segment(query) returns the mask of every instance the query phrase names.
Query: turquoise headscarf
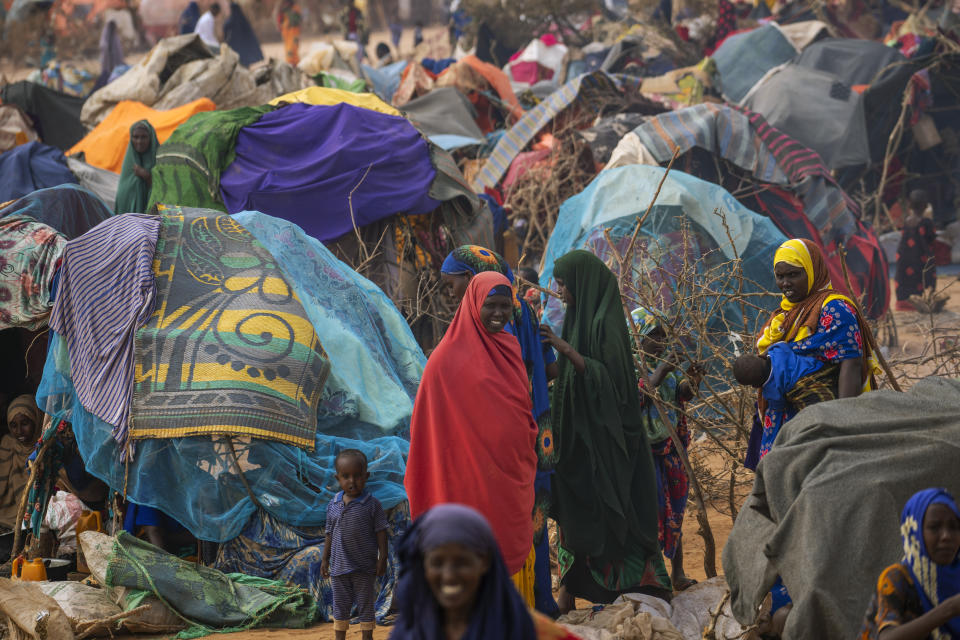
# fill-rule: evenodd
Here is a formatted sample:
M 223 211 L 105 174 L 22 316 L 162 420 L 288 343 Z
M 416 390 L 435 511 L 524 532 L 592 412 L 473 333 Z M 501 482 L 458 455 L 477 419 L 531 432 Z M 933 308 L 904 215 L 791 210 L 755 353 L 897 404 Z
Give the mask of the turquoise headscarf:
M 683 379 L 683 375 L 678 369 L 674 369 L 664 377 L 661 383 L 657 388 L 657 395 L 665 404 L 664 409 L 665 417 L 676 426 L 677 422 L 676 412 L 671 407 L 677 404 L 677 391 Z M 660 416 L 651 403 L 645 404 L 641 416 L 651 444 L 659 443 L 669 437 L 669 430 L 660 419 Z M 639 307 L 631 312 L 639 337 L 644 338 L 660 325 L 659 319 L 645 307 Z M 643 361 L 648 370 L 641 372 L 642 377 L 652 373 L 662 361 L 651 357 L 645 357 Z
M 154 128 L 147 120 L 140 120 L 130 127 L 130 140 L 123 163 L 114 209 L 115 214 L 132 213 L 146 213 L 150 192 L 150 188 L 147 182 L 135 174 L 133 166 L 138 165 L 148 171 L 152 170 L 156 163 L 156 157 L 159 144 Z M 146 128 L 149 134 L 150 140 L 149 148 L 142 154 L 135 151 L 132 143 L 133 131 L 138 128 Z

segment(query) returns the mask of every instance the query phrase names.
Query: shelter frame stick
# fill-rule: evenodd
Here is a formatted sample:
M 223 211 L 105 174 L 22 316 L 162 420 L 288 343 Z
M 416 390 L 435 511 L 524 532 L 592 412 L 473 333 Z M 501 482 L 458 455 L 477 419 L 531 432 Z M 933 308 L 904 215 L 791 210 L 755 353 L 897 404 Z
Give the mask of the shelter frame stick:
M 903 390 L 895 378 L 886 360 L 878 347 L 871 328 L 868 323 L 864 322 L 863 329 L 868 344 L 873 352 L 876 356 L 888 379 L 892 387 L 897 391 L 902 392 Z M 854 290 L 851 283 L 845 257 L 847 252 L 844 245 L 840 243 L 838 249 L 844 281 L 848 291 L 851 295 L 850 299 L 857 308 L 858 313 L 863 317 L 862 310 L 856 298 L 852 295 Z
M 12 555 L 15 555 L 19 550 L 23 526 L 23 522 L 26 512 L 30 489 L 36 481 L 41 469 L 42 469 L 47 452 L 56 438 L 55 434 L 42 445 L 31 468 L 27 484 L 24 488 L 18 507 L 16 519 L 14 523 L 15 531 Z

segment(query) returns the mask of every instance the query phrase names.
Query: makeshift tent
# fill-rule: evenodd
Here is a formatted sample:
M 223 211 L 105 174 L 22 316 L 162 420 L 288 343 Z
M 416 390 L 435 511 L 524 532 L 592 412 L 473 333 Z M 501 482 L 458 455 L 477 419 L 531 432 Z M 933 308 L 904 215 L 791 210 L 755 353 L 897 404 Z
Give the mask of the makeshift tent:
M 130 101 L 120 101 L 104 120 L 79 142 L 66 152 L 71 155 L 82 153 L 87 163 L 119 174 L 122 168 L 123 161 L 129 142 L 129 129 L 136 121 L 147 120 L 153 125 L 159 142 L 163 143 L 179 125 L 185 122 L 194 114 L 215 109 L 214 103 L 207 98 L 201 98 L 182 106 L 164 111 L 153 109 L 141 103 Z
M 78 237 L 112 216 L 112 209 L 93 193 L 79 185 L 65 184 L 60 186 L 37 190 L 22 197 L 0 209 L 0 219 L 9 215 L 25 215 L 52 228 L 63 235 L 68 241 Z
M 723 97 L 729 102 L 738 103 L 746 97 L 750 91 L 768 71 L 793 59 L 798 52 L 774 23 L 743 33 L 735 34 L 727 38 L 713 54 L 720 80 L 720 85 Z
M 417 130 L 405 119 L 342 103 L 335 106 L 293 104 L 266 114 L 240 131 L 235 148 L 236 158 L 221 176 L 220 189 L 227 211 L 261 210 L 298 224 L 321 241 L 333 240 L 352 230 L 398 213 L 412 215 L 427 213 L 439 207 L 441 203 L 428 195 L 437 170 L 431 164 L 430 148 Z M 275 169 L 280 166 L 286 167 L 282 173 Z
M 843 38 L 827 38 L 809 45 L 793 62 L 796 66 L 827 72 L 837 77 L 840 81 L 849 86 L 862 85 L 871 85 L 882 77 L 882 72 L 890 66 L 905 62 L 904 56 L 894 48 L 875 41 Z
M 471 144 L 483 144 L 485 140 L 482 132 L 475 122 L 476 112 L 469 100 L 454 87 L 439 88 L 404 105 L 404 115 L 425 135 L 435 144 L 447 150 Z
M 827 167 L 833 169 L 870 164 L 871 158 L 862 97 L 836 76 L 830 73 L 789 64 L 769 73 L 742 103 L 745 107 L 763 116 L 768 123 L 819 154 Z
M 74 175 L 81 186 L 96 195 L 106 206 L 109 211 L 113 211 L 119 183 L 119 174 L 92 166 L 74 157 L 66 157 L 67 166 Z
M 405 59 L 380 68 L 374 68 L 367 65 L 362 65 L 361 68 L 364 76 L 367 80 L 368 84 L 379 97 L 387 102 L 391 101 L 400 83 L 403 72 L 408 63 Z
M 542 80 L 560 80 L 564 61 L 567 54 L 568 48 L 557 40 L 555 36 L 549 34 L 533 40 L 524 48 L 513 55 L 504 70 L 510 78 L 515 90 L 531 86 Z
M 34 127 L 43 142 L 63 150 L 68 149 L 85 135 L 87 131 L 81 122 L 80 115 L 84 100 L 78 97 L 70 96 L 29 81 L 23 81 L 7 85 L 0 90 L 0 99 L 3 103 L 16 105 L 31 118 Z
M 16 146 L 38 140 L 37 135 L 29 119 L 18 106 L 12 105 L 0 105 L 0 154 Z
M 780 575 L 794 602 L 783 633 L 784 638 L 856 638 L 882 569 L 901 560 L 900 515 L 909 496 L 922 489 L 945 486 L 956 495 L 958 489 L 956 461 L 960 454 L 960 381 L 931 377 L 920 381 L 906 393 L 887 390 L 870 392 L 857 398 L 813 404 L 781 428 L 773 448 L 758 465 L 753 490 L 740 510 L 723 552 L 723 571 L 730 586 L 733 612 L 741 623 L 752 624 L 760 603 Z M 824 538 L 839 532 L 848 540 L 869 541 L 863 544 L 828 544 Z
M 310 105 L 322 105 L 329 106 L 343 103 L 391 115 L 400 115 L 400 111 L 379 99 L 376 95 L 368 93 L 356 93 L 341 89 L 314 86 L 288 93 L 270 100 L 268 104 L 276 106 L 286 103 L 304 103 Z
M 701 180 L 673 168 L 667 177 L 652 209 L 640 230 L 632 267 L 623 291 L 627 304 L 639 305 L 630 292 L 639 288 L 639 279 L 646 275 L 640 264 L 647 264 L 662 296 L 662 310 L 668 313 L 673 300 L 673 273 L 679 272 L 685 253 L 714 267 L 740 256 L 744 275 L 743 293 L 753 293 L 776 290 L 772 267 L 774 251 L 786 238 L 768 218 L 748 210 L 721 187 Z M 542 264 L 540 283 L 550 282 L 556 259 L 575 249 L 585 249 L 602 258 L 615 273 L 620 272 L 607 238 L 614 240 L 618 252 L 625 253 L 638 218 L 647 210 L 665 170 L 660 167 L 631 165 L 602 171 L 584 191 L 562 203 Z M 544 309 L 544 321 L 557 329 L 562 324 L 563 304 L 551 296 Z M 733 326 L 743 326 L 743 316 L 738 304 L 729 303 L 721 313 Z M 683 223 L 689 224 L 694 247 L 684 246 Z M 725 219 L 714 214 L 715 210 L 723 211 Z M 711 317 L 710 322 L 719 322 L 719 314 Z M 657 260 L 664 268 L 656 268 Z
M 68 183 L 77 183 L 76 179 L 67 167 L 63 152 L 51 146 L 36 142 L 30 142 L 0 154 L 0 203 L 24 196 L 36 190 Z
M 317 410 L 315 443 L 310 452 L 287 443 L 246 436 L 203 436 L 137 440 L 135 452 L 124 462 L 123 449 L 114 438 L 115 426 L 95 416 L 78 395 L 78 380 L 71 365 L 78 362 L 63 335 L 53 330 L 37 404 L 55 419 L 70 419 L 87 470 L 136 503 L 160 509 L 183 524 L 200 539 L 225 542 L 238 536 L 262 512 L 285 525 L 287 533 L 303 527 L 323 527 L 327 502 L 337 493 L 333 461 L 343 448 L 360 448 L 368 457 L 371 476 L 367 486 L 388 511 L 405 509 L 403 478 L 408 442 L 400 436 L 408 428 L 415 392 L 426 361 L 407 324 L 385 294 L 293 224 L 260 213 L 246 212 L 228 218 L 219 212 L 176 208 L 160 212 L 160 225 L 175 219 L 194 221 L 198 231 L 180 256 L 213 275 L 271 272 L 289 286 L 326 353 L 331 367 Z M 270 344 L 282 337 L 284 327 L 275 323 L 258 341 L 222 342 L 217 353 L 235 361 L 242 350 L 250 357 L 275 358 Z M 262 248 L 259 260 L 229 260 L 217 248 L 225 240 Z M 220 313 L 229 301 L 242 302 L 244 290 L 219 290 L 210 279 L 205 286 L 211 287 L 211 310 Z M 117 223 L 128 229 L 157 218 L 127 213 Z M 158 354 L 160 361 L 183 367 L 185 354 L 175 349 Z M 396 580 L 395 541 L 391 541 L 390 574 L 381 580 L 381 592 Z M 271 571 L 273 557 L 262 558 L 261 571 Z M 64 315 L 68 327 L 79 321 L 77 314 Z M 80 269 L 78 278 L 93 278 L 97 275 Z M 177 255 L 178 249 L 162 250 L 164 256 Z M 115 241 L 114 251 L 123 249 L 118 235 Z M 142 261 L 152 265 L 153 256 L 145 255 Z M 133 351 L 140 353 L 139 337 Z M 62 268 L 69 270 L 69 255 Z M 132 365 L 128 377 L 133 385 Z
M 211 99 L 220 109 L 229 109 L 242 106 L 263 104 L 276 95 L 275 88 L 271 82 L 259 82 L 252 72 L 240 65 L 238 54 L 227 46 L 222 46 L 218 55 L 214 56 L 196 33 L 163 39 L 141 60 L 119 78 L 92 94 L 83 105 L 82 118 L 87 125 L 94 126 L 103 120 L 117 103 L 126 100 L 135 101 L 159 110 L 169 110 L 203 98 Z
M 534 138 L 542 130 L 560 114 L 572 106 L 585 108 L 588 112 L 595 112 L 599 110 L 600 97 L 619 96 L 620 92 L 615 78 L 601 71 L 585 74 L 571 80 L 526 114 L 501 136 L 496 146 L 475 178 L 472 185 L 475 191 L 481 192 L 486 188 L 495 186 L 507 172 L 514 159 Z
M 220 193 L 220 175 L 236 159 L 235 148 L 237 136 L 243 127 L 254 123 L 276 107 L 266 105 L 259 107 L 248 107 L 199 113 L 175 130 L 168 140 L 158 149 L 156 165 L 153 170 L 150 207 L 158 203 L 168 204 L 180 203 L 186 206 L 223 209 L 224 205 Z
M 344 103 L 330 106 L 296 103 L 276 108 L 269 106 L 199 114 L 178 129 L 160 149 L 154 171 L 151 204 L 176 202 L 216 208 L 234 213 L 254 206 L 303 225 L 308 232 L 324 241 L 333 240 L 355 228 L 398 214 L 415 215 L 441 208 L 452 230 L 473 222 L 483 207 L 480 199 L 465 185 L 457 167 L 442 150 L 430 146 L 408 120 Z M 282 175 L 275 172 L 278 166 L 289 167 Z M 336 91 L 318 88 L 319 93 Z M 345 94 L 354 99 L 360 94 Z
M 653 117 L 623 138 L 608 163 L 609 167 L 638 162 L 646 164 L 666 164 L 678 147 L 682 154 L 676 166 L 737 193 L 740 201 L 751 209 L 768 215 L 785 235 L 813 239 L 824 251 L 833 282 L 839 287 L 843 279 L 837 248 L 837 242 L 845 242 L 854 295 L 864 295 L 867 313 L 875 318 L 885 314 L 889 301 L 887 263 L 874 233 L 859 220 L 857 205 L 837 184 L 816 153 L 769 125 L 757 114 L 727 106 L 708 103 Z M 743 189 L 745 182 L 756 188 Z

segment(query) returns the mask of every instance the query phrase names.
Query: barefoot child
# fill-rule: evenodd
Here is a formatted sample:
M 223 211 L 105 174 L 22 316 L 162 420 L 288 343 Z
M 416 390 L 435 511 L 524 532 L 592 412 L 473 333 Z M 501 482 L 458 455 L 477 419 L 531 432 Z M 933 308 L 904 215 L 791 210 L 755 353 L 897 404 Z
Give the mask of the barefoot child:
M 686 576 L 683 568 L 682 525 L 689 490 L 687 474 L 667 426 L 662 423 L 660 414 L 649 399 L 641 393 L 642 418 L 650 443 L 656 473 L 658 500 L 659 539 L 664 556 L 671 560 L 671 581 L 675 591 L 684 591 L 697 581 Z M 667 345 L 667 336 L 657 317 L 641 306 L 631 312 L 640 341 L 638 346 L 647 369 L 637 372 L 640 389 L 656 390 L 665 410 L 664 418 L 672 423 L 684 448 L 689 445 L 690 434 L 684 413 L 672 410 L 674 406 L 682 410 L 686 402 L 691 400 L 704 374 L 698 365 L 691 365 L 685 373 L 675 365 L 673 355 L 664 356 Z
M 859 636 L 859 640 L 915 640 L 949 638 L 960 638 L 960 525 L 960 512 L 952 496 L 945 489 L 931 488 L 917 493 L 906 502 L 901 519 L 901 532 L 904 554 L 900 562 L 887 567 L 880 576 Z
M 340 452 L 335 460 L 336 477 L 341 490 L 327 506 L 326 536 L 321 565 L 322 576 L 331 578 L 333 598 L 333 611 L 335 639 L 344 640 L 350 623 L 352 609 L 356 604 L 363 640 L 372 640 L 374 627 L 375 576 L 385 574 L 387 557 L 387 522 L 381 503 L 364 489 L 369 476 L 366 456 L 357 449 L 347 449 Z

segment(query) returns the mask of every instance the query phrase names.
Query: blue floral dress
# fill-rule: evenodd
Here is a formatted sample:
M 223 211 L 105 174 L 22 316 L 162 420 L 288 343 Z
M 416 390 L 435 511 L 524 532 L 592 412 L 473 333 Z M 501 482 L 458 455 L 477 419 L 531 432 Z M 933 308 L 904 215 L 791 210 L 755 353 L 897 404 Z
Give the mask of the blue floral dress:
M 820 314 L 817 331 L 807 338 L 791 343 L 791 348 L 797 355 L 814 357 L 827 364 L 838 364 L 845 360 L 863 357 L 863 340 L 855 312 L 849 303 L 841 299 L 833 299 L 824 304 Z M 763 416 L 763 430 L 760 451 L 761 458 L 769 452 L 782 425 L 794 417 L 800 411 L 787 404 L 785 408 L 778 410 L 768 407 Z

